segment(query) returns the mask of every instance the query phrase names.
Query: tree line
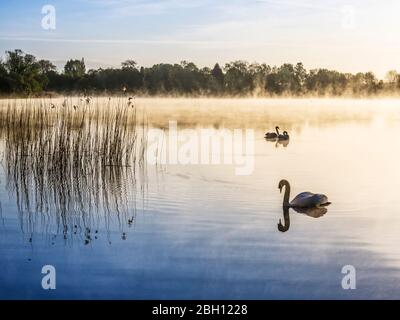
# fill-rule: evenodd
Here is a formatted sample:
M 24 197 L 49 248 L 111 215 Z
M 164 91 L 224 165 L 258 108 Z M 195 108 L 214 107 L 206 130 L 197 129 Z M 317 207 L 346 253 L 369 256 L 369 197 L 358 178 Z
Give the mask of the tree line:
M 286 63 L 280 66 L 271 66 L 264 63 L 250 63 L 240 60 L 227 63 L 222 67 L 217 63 L 212 68 L 206 67 L 200 68 L 191 62 L 183 61 L 179 64 L 160 63 L 149 67 L 141 67 L 133 60 L 127 60 L 122 63 L 120 68 L 103 68 L 86 70 L 84 59 L 72 59 L 67 61 L 62 71 L 58 71 L 56 67 L 50 60 L 39 60 L 34 56 L 18 49 L 13 51 L 6 51 L 4 61 L 0 60 L 0 95 L 21 95 L 30 96 L 50 94 L 74 94 L 78 93 L 97 94 L 118 94 L 125 92 L 153 95 L 199 95 L 222 96 L 256 95 L 263 96 L 281 96 L 285 95 L 296 96 L 312 95 L 323 96 L 361 96 L 381 94 L 393 94 L 400 93 L 400 75 L 395 71 L 389 71 L 384 81 L 380 80 L 371 72 L 351 74 L 325 69 L 318 69 L 306 70 L 302 63 L 292 64 Z

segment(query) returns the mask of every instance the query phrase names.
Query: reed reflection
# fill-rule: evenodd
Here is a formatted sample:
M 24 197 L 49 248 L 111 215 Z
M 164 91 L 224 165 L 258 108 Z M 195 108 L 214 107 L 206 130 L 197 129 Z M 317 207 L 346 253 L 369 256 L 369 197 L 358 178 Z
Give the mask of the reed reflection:
M 109 239 L 111 225 L 116 225 L 124 241 L 127 236 L 126 229 L 134 224 L 137 210 L 136 205 L 136 195 L 145 193 L 145 139 L 140 137 L 140 128 L 135 125 L 136 110 L 122 104 L 112 109 L 105 109 L 85 103 L 78 105 L 47 106 L 43 105 L 16 106 L 7 110 L 7 122 L 2 124 L 2 131 L 5 136 L 5 156 L 7 187 L 11 195 L 15 197 L 22 233 L 28 236 L 28 241 L 33 244 L 35 234 L 53 235 L 49 238 L 52 245 L 59 235 L 66 241 L 78 240 L 88 244 L 99 238 L 100 232 L 104 229 Z

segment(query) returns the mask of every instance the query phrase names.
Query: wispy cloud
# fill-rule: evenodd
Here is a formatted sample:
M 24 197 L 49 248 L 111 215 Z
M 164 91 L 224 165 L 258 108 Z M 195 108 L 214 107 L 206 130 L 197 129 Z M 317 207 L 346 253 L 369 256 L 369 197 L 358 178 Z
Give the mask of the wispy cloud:
M 174 12 L 175 10 L 190 9 L 206 6 L 210 2 L 207 0 L 193 0 L 189 1 L 185 0 L 112 0 L 108 1 L 104 0 L 83 0 L 92 4 L 103 7 L 107 8 L 107 10 L 111 10 L 110 13 L 114 15 L 125 16 L 150 15 L 156 15 L 165 14 L 169 12 Z
M 284 61 L 304 61 L 310 66 L 324 66 L 347 70 L 370 68 L 389 69 L 400 63 L 400 41 L 397 35 L 400 25 L 398 15 L 400 4 L 399 0 L 387 0 L 383 3 L 375 0 L 171 0 L 70 0 L 57 6 L 57 30 L 49 32 L 40 29 L 40 16 L 16 25 L 13 13 L 20 8 L 11 1 L 7 6 L 8 14 L 3 8 L 4 4 L 0 2 L 0 50 L 18 47 L 41 55 L 54 53 L 60 60 L 73 55 L 84 56 L 90 60 L 118 63 L 119 59 L 133 56 L 138 60 L 153 63 L 161 61 L 178 61 L 182 58 L 206 63 L 236 58 L 253 59 L 278 64 Z M 348 30 L 342 27 L 343 7 L 351 5 L 355 8 L 356 28 Z M 37 12 L 38 1 L 29 1 L 30 11 Z
M 223 45 L 224 44 L 231 43 L 234 41 L 228 41 L 220 40 L 222 41 L 204 40 L 188 40 L 170 39 L 150 40 L 138 39 L 134 40 L 124 39 L 83 39 L 51 38 L 29 37 L 14 37 L 0 36 L 0 40 L 7 41 L 15 41 L 38 42 L 61 43 L 75 43 L 98 44 L 153 44 L 157 45 L 164 44 L 207 44 L 212 43 L 219 44 Z

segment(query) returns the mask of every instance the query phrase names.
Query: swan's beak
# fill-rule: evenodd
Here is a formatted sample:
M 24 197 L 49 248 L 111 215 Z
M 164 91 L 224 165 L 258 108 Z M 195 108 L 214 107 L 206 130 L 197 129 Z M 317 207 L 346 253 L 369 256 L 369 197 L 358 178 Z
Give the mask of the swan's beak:
M 282 190 L 282 187 L 281 186 L 277 187 L 279 188 L 281 194 Z

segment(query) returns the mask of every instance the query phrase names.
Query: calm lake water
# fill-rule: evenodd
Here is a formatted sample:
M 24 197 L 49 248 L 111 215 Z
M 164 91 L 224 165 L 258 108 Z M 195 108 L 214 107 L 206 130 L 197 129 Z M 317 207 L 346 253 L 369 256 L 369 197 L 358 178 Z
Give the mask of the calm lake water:
M 150 165 L 133 175 L 128 169 L 113 175 L 102 188 L 63 195 L 63 199 L 73 203 L 74 211 L 61 213 L 50 208 L 56 192 L 64 188 L 62 180 L 57 184 L 45 184 L 43 190 L 35 190 L 36 184 L 15 176 L 25 176 L 3 158 L 0 174 L 1 219 L 0 224 L 0 298 L 6 299 L 323 299 L 400 298 L 400 171 L 398 167 L 400 160 L 400 102 L 391 102 L 387 109 L 382 102 L 368 106 L 368 117 L 357 117 L 358 107 L 353 118 L 340 119 L 343 108 L 338 108 L 336 121 L 314 122 L 287 120 L 291 140 L 286 146 L 267 141 L 263 138 L 265 131 L 258 127 L 255 131 L 254 173 L 237 177 L 234 165 Z M 291 198 L 304 190 L 326 194 L 332 203 L 323 216 L 316 218 L 290 210 L 290 228 L 285 232 L 278 231 L 279 218 L 283 223 L 282 198 L 277 185 L 282 178 L 291 183 Z M 43 265 L 52 265 L 56 268 L 57 290 L 43 290 L 41 285 Z M 356 269 L 357 290 L 342 290 L 342 270 L 344 265 L 353 265 Z M 305 112 L 304 106 L 297 106 L 286 117 Z M 50 207 L 47 211 L 37 205 L 38 199 Z M 4 155 L 6 144 L 4 136 L 1 145 Z M 100 193 L 99 199 L 87 198 Z M 82 188 L 94 185 L 81 183 Z

